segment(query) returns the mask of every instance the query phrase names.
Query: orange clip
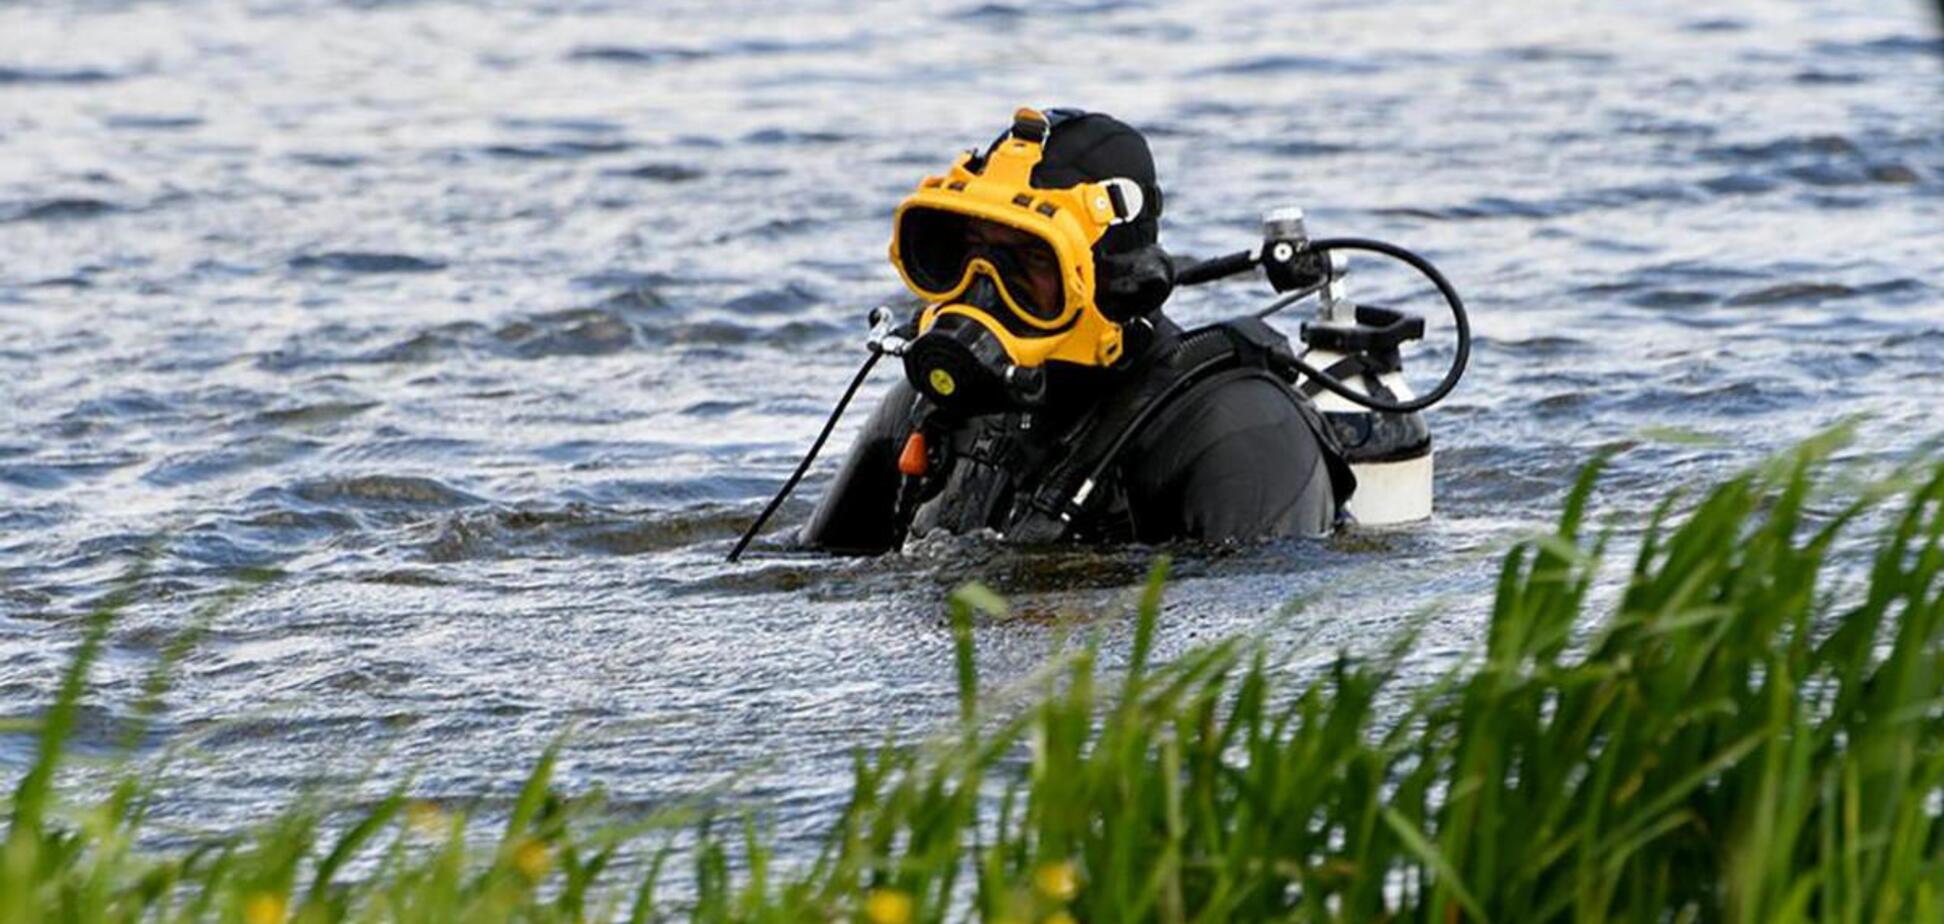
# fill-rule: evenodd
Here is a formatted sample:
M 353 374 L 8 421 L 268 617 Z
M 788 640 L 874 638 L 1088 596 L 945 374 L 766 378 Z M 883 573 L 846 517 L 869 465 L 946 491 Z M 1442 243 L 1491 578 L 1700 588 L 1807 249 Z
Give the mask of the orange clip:
M 913 477 L 923 476 L 928 470 L 928 458 L 925 438 L 921 431 L 914 430 L 908 437 L 898 459 L 898 468 L 903 475 Z

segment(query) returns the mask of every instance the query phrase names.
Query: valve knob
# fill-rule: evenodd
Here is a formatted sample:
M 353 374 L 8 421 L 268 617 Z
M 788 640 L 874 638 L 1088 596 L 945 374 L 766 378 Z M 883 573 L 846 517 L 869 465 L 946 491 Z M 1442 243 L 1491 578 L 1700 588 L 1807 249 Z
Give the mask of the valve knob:
M 1286 241 L 1299 242 L 1299 250 L 1301 244 L 1306 244 L 1308 239 L 1305 223 L 1305 214 L 1302 208 L 1294 206 L 1277 206 L 1265 210 L 1262 214 L 1263 235 L 1265 242 L 1278 241 Z

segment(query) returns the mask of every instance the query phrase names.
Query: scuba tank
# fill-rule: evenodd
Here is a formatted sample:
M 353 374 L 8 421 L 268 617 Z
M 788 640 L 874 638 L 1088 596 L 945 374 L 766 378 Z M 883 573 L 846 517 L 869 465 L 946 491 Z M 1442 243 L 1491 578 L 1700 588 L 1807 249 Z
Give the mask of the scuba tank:
M 1420 410 L 1403 413 L 1376 410 L 1324 389 L 1317 379 L 1305 375 L 1298 380 L 1298 389 L 1314 400 L 1330 425 L 1357 480 L 1357 487 L 1345 509 L 1360 526 L 1384 526 L 1427 520 L 1432 514 L 1433 454 L 1431 434 Z M 1346 258 L 1340 251 L 1328 254 L 1329 279 L 1323 287 L 1316 319 L 1301 325 L 1302 361 L 1341 381 L 1358 394 L 1405 402 L 1416 397 L 1404 377 L 1400 345 L 1423 337 L 1424 319 L 1385 307 L 1354 305 L 1345 291 Z
M 1298 389 L 1316 401 L 1356 477 L 1357 487 L 1345 508 L 1360 526 L 1387 526 L 1429 519 L 1433 510 L 1433 450 L 1431 434 L 1421 411 L 1401 413 L 1372 409 L 1325 389 L 1306 375 L 1298 379 Z M 1359 394 L 1406 402 L 1415 397 L 1404 377 L 1398 344 L 1423 337 L 1423 319 L 1382 307 L 1353 305 L 1342 297 L 1340 278 L 1328 284 L 1319 320 L 1303 324 L 1300 335 L 1305 345 L 1301 360 L 1339 379 Z

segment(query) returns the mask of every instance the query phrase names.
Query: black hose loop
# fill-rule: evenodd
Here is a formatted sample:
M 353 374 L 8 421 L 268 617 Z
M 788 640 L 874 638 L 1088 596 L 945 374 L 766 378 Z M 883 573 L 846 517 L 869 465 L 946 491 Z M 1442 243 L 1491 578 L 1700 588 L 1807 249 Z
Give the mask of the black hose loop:
M 1446 302 L 1453 318 L 1457 342 L 1455 355 L 1445 375 L 1430 392 L 1408 401 L 1396 402 L 1357 392 L 1338 379 L 1299 360 L 1294 361 L 1295 368 L 1327 390 L 1359 406 L 1386 413 L 1409 413 L 1425 409 L 1439 402 L 1454 389 L 1468 365 L 1472 339 L 1468 316 L 1462 298 L 1439 270 L 1426 259 L 1404 248 L 1381 241 L 1359 238 L 1327 238 L 1310 241 L 1311 250 L 1359 250 L 1382 254 L 1408 264 L 1432 282 Z

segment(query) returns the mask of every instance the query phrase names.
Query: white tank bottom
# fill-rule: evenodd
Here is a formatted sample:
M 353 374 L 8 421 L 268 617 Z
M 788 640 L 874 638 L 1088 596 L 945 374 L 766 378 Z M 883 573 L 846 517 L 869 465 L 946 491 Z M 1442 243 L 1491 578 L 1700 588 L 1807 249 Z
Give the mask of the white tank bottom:
M 1429 519 L 1433 506 L 1433 452 L 1428 451 L 1420 457 L 1396 461 L 1351 464 L 1359 484 L 1345 507 L 1359 526 L 1390 526 Z

